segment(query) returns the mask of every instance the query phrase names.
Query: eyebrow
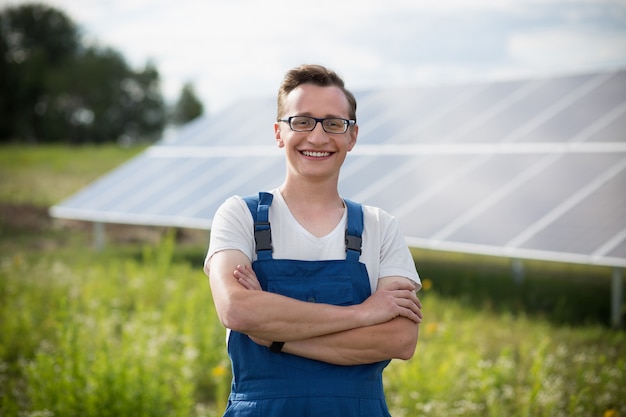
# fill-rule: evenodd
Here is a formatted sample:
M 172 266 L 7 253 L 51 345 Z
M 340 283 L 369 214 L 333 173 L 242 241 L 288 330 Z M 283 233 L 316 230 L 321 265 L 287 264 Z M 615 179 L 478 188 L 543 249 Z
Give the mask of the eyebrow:
M 331 114 L 327 113 L 326 115 L 321 118 L 334 118 L 350 120 L 350 117 L 348 116 L 339 116 L 335 114 Z M 304 113 L 295 114 L 294 116 L 314 117 L 315 117 L 312 113 L 308 112 L 302 112 Z

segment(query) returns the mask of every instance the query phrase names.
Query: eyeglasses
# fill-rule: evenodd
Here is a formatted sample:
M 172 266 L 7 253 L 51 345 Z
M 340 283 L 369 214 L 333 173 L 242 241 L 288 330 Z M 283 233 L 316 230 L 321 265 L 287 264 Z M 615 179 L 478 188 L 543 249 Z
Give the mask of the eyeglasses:
M 324 131 L 328 133 L 339 134 L 345 133 L 349 126 L 356 124 L 356 120 L 351 120 L 340 118 L 319 118 L 304 116 L 292 116 L 286 119 L 279 119 L 276 121 L 288 123 L 292 130 L 298 132 L 308 132 L 314 130 L 318 122 L 320 122 Z

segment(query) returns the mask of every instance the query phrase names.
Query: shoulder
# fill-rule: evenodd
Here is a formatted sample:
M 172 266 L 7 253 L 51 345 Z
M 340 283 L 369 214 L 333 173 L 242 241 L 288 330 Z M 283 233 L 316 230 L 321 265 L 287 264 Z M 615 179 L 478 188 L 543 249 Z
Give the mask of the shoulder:
M 228 198 L 221 204 L 216 213 L 216 215 L 227 215 L 235 213 L 241 213 L 245 208 L 247 211 L 247 205 L 242 197 L 236 195 Z
M 387 248 L 395 250 L 406 246 L 406 242 L 400 228 L 397 220 L 394 216 L 382 209 L 374 206 L 363 205 L 364 217 L 364 235 L 376 242 L 383 248 Z
M 383 231 L 387 230 L 390 228 L 394 228 L 396 224 L 396 218 L 384 210 L 378 207 L 366 205 L 363 204 L 364 223 L 365 227 L 372 228 Z
M 252 216 L 246 200 L 249 197 L 259 198 L 257 193 L 256 195 L 244 196 L 235 195 L 228 198 L 221 204 L 216 213 L 214 218 L 214 222 L 222 218 L 231 219 L 237 219 L 246 227 L 253 223 Z M 274 201 L 277 201 L 276 197 L 280 195 L 278 188 L 268 191 L 268 192 L 274 195 Z
M 261 194 L 271 194 L 273 198 L 272 199 L 272 204 L 283 199 L 278 188 L 271 190 L 248 195 L 244 196 L 235 195 L 228 198 L 223 204 L 226 205 L 236 205 L 247 206 L 250 202 L 258 203 Z
M 238 224 L 243 227 L 249 227 L 253 222 L 251 213 L 244 199 L 240 196 L 231 196 L 224 201 L 219 207 L 216 212 L 212 222 L 212 230 L 222 227 L 231 227 L 235 224 Z
M 378 207 L 363 204 L 364 226 L 364 235 L 369 242 L 379 247 L 384 246 L 395 245 L 400 244 L 404 244 L 404 240 L 399 228 L 398 223 L 395 217 L 386 211 Z
M 245 201 L 239 196 L 233 196 L 225 200 L 217 210 L 212 220 L 210 237 L 209 248 L 205 263 L 216 253 L 224 250 L 235 249 L 240 251 L 252 260 L 254 239 L 253 234 L 253 219 Z
M 379 219 L 384 221 L 388 221 L 394 218 L 393 216 L 381 208 L 364 204 L 361 204 L 363 208 L 364 216 L 368 216 L 375 219 Z

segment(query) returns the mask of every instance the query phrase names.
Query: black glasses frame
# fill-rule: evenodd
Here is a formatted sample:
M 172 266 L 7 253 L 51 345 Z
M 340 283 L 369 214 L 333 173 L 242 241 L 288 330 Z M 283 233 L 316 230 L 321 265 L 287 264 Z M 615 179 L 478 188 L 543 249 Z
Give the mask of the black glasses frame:
M 286 119 L 277 119 L 278 122 L 284 122 L 288 123 L 290 127 L 293 131 L 300 132 L 308 132 L 313 131 L 316 127 L 318 123 L 321 123 L 323 129 L 326 133 L 335 134 L 341 134 L 346 133 L 349 127 L 356 124 L 356 120 L 351 119 L 337 118 L 317 118 L 309 116 L 291 116 Z M 311 129 L 295 129 L 291 121 L 295 118 L 306 118 L 310 119 L 315 120 L 315 123 Z M 341 132 L 334 132 L 326 130 L 324 123 L 327 120 L 335 120 L 343 122 L 344 130 Z

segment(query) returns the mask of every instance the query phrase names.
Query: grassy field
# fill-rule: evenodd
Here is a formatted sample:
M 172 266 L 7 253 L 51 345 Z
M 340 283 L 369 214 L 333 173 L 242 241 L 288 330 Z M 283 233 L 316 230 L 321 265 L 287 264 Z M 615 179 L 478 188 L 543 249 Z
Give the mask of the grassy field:
M 207 236 L 170 230 L 125 227 L 112 230 L 108 246 L 99 253 L 91 249 L 91 229 L 78 222 L 57 222 L 47 218 L 47 208 L 142 150 L 113 147 L 0 147 L 0 416 L 64 416 L 172 416 L 197 417 L 222 415 L 231 376 L 224 343 L 224 330 L 217 321 L 207 280 L 201 270 Z M 510 263 L 504 260 L 416 251 L 416 261 L 426 287 L 422 294 L 425 317 L 416 354 L 409 362 L 393 361 L 385 373 L 388 400 L 393 416 L 592 416 L 605 417 L 626 416 L 626 333 L 607 328 L 609 273 L 606 269 L 543 263 L 527 263 L 524 281 L 515 283 L 510 277 Z

